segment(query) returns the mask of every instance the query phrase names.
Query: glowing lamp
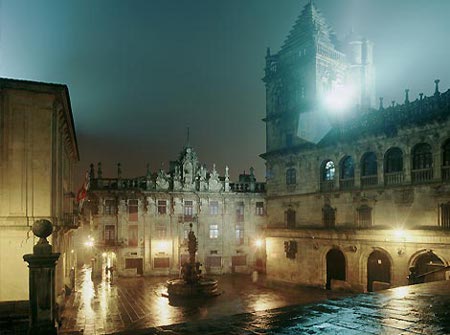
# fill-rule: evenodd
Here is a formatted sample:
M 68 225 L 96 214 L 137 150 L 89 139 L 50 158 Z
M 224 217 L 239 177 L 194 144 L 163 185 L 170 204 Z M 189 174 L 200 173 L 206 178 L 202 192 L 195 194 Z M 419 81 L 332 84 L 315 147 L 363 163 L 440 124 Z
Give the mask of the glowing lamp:
M 262 248 L 263 242 L 261 239 L 259 239 L 255 241 L 255 243 L 256 247 L 260 248 L 261 246 Z
M 104 251 L 102 254 L 103 257 L 106 257 L 107 255 L 106 251 L 105 253 Z
M 87 241 L 83 244 L 87 247 L 93 247 L 94 243 L 93 240 L 89 240 Z
M 394 236 L 398 238 L 405 238 L 405 231 L 402 229 L 397 229 L 395 230 L 394 231 Z

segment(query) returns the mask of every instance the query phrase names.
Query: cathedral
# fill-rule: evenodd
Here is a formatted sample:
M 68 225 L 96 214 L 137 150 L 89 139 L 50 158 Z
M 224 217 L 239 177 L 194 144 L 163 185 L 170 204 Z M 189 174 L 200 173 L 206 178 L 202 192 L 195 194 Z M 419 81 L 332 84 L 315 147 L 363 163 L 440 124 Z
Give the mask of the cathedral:
M 274 281 L 287 283 L 356 291 L 371 291 L 413 283 L 449 278 L 450 240 L 450 92 L 440 93 L 439 80 L 435 81 L 434 96 L 411 99 L 406 89 L 403 104 L 392 103 L 385 107 L 382 98 L 375 104 L 375 68 L 373 60 L 373 43 L 352 33 L 340 42 L 312 1 L 304 8 L 277 54 L 267 51 L 264 81 L 266 89 L 266 152 L 260 156 L 266 161 L 267 173 L 267 228 L 265 232 L 267 277 Z

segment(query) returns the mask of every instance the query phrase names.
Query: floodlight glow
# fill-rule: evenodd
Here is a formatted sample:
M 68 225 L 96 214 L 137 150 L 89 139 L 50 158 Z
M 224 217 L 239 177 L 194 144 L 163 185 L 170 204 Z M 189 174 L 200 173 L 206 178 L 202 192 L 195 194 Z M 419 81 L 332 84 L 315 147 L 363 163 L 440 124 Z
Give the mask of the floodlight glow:
M 394 231 L 394 236 L 398 238 L 405 238 L 405 231 L 402 229 L 397 229 L 395 230 Z
M 349 86 L 337 86 L 330 91 L 325 94 L 323 98 L 323 101 L 325 108 L 335 111 L 342 111 L 351 107 L 355 102 L 355 91 Z
M 260 239 L 256 240 L 255 243 L 256 247 L 262 247 L 263 243 L 264 242 Z
M 89 240 L 87 241 L 83 244 L 87 247 L 93 247 L 94 243 L 93 240 Z
M 106 257 L 107 255 L 106 251 L 105 253 L 104 251 L 102 254 L 103 257 Z
M 156 250 L 160 252 L 169 252 L 170 248 L 170 242 L 165 240 L 161 240 L 156 243 Z

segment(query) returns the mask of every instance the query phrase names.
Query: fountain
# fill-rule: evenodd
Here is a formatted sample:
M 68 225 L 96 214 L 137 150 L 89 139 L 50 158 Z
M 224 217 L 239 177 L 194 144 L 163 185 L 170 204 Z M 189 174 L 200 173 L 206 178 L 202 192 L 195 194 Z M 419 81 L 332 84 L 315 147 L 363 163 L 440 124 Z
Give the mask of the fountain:
M 188 234 L 188 240 L 189 262 L 182 264 L 181 273 L 181 278 L 169 280 L 167 282 L 167 291 L 169 299 L 173 298 L 177 299 L 202 297 L 211 297 L 220 295 L 218 288 L 217 280 L 209 278 L 204 278 L 201 274 L 202 271 L 200 270 L 201 264 L 195 261 L 195 256 L 198 246 L 197 238 L 192 230 L 192 224 L 190 224 L 190 230 Z

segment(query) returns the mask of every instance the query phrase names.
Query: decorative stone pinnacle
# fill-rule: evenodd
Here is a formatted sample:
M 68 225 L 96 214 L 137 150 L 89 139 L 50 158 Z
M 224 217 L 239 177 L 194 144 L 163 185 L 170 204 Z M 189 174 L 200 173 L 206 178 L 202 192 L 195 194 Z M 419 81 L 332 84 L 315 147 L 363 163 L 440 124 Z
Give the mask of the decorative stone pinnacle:
M 121 178 L 122 172 L 121 165 L 120 161 L 117 165 L 117 170 L 118 178 Z
M 92 162 L 90 165 L 90 169 L 89 174 L 90 178 L 95 178 L 94 164 Z
M 424 93 L 419 93 L 420 101 L 422 101 L 424 96 Z
M 36 220 L 32 227 L 32 230 L 35 236 L 39 237 L 39 241 L 37 243 L 33 248 L 34 254 L 46 255 L 52 253 L 52 247 L 47 240 L 47 237 L 51 235 L 53 231 L 53 226 L 50 221 L 45 219 Z
M 405 102 L 407 105 L 410 101 L 409 100 L 409 91 L 410 91 L 409 89 L 405 89 Z
M 439 95 L 440 94 L 439 89 L 439 85 L 440 81 L 441 80 L 437 79 L 434 81 L 435 85 L 435 95 Z
M 391 101 L 392 107 L 395 107 L 395 100 L 393 100 Z
M 380 101 L 379 105 L 379 109 L 382 110 L 384 109 L 383 102 L 384 98 L 382 97 L 380 97 L 379 100 Z
M 98 162 L 97 167 L 97 176 L 100 180 L 102 177 L 102 163 L 100 162 Z

